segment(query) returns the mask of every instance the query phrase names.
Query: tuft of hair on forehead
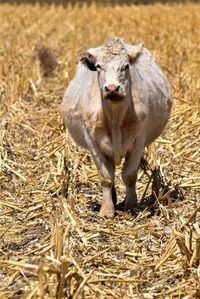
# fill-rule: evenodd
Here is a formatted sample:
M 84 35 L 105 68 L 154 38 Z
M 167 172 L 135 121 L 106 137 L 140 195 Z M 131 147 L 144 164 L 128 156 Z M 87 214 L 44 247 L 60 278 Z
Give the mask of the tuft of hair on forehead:
M 127 52 L 124 45 L 123 40 L 119 38 L 111 38 L 107 40 L 106 40 L 102 48 L 102 50 L 99 58 L 104 61 L 109 61 L 115 59 L 123 59 L 127 58 L 128 53 Z
M 115 54 L 126 53 L 126 51 L 124 45 L 123 40 L 119 38 L 111 38 L 106 40 L 103 46 L 104 50 L 110 53 Z

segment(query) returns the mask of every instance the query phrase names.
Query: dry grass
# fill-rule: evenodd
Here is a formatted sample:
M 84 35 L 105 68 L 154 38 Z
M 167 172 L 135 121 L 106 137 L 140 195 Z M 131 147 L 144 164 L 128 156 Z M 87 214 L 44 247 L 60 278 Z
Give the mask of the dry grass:
M 0 183 L 0 236 L 1 240 L 0 255 L 0 298 L 186 298 L 200 298 L 200 269 L 200 122 L 199 113 L 200 101 L 200 5 L 196 4 L 153 5 L 104 7 L 103 5 L 63 6 L 18 5 L 1 4 L 0 9 Z M 97 172 L 88 154 L 75 146 L 69 138 L 65 140 L 60 113 L 60 105 L 64 89 L 74 72 L 77 52 L 84 48 L 101 44 L 107 36 L 123 36 L 129 43 L 142 42 L 155 53 L 171 84 L 175 101 L 171 120 L 166 131 L 147 151 L 149 169 L 140 171 L 137 186 L 139 196 L 142 200 L 144 209 L 138 215 L 132 216 L 119 210 L 114 220 L 102 220 L 97 217 L 97 211 L 101 198 L 101 194 Z M 49 63 L 38 54 L 38 49 L 49 53 L 54 65 L 46 74 L 44 69 Z M 123 201 L 124 189 L 118 177 L 117 182 L 119 201 Z M 149 197 L 152 189 L 157 193 L 156 200 Z

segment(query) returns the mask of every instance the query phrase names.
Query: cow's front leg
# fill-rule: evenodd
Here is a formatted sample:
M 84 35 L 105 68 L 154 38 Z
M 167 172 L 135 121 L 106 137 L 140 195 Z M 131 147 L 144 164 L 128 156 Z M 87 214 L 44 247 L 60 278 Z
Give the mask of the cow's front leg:
M 102 190 L 103 194 L 102 202 L 99 214 L 100 217 L 104 217 L 112 219 L 114 216 L 116 200 L 116 194 L 114 185 L 115 167 L 114 162 L 101 153 L 98 147 L 94 143 L 90 149 L 93 159 L 96 165 L 98 171 L 100 175 L 101 183 Z
M 125 210 L 133 212 L 135 207 L 137 207 L 136 183 L 138 169 L 139 165 L 142 155 L 144 147 L 144 142 L 142 138 L 137 138 L 134 143 L 132 150 L 126 159 L 122 173 L 123 182 L 124 182 L 126 189 L 125 206 Z
M 84 135 L 87 146 L 88 150 L 89 149 L 93 159 L 101 178 L 101 185 L 103 193 L 103 197 L 102 204 L 100 209 L 99 216 L 109 218 L 114 218 L 115 207 L 114 207 L 116 203 L 116 194 L 114 186 L 114 184 L 115 166 L 113 161 L 105 155 L 95 141 L 94 135 L 90 133 L 94 130 L 89 129 L 87 125 L 87 122 L 82 119 L 82 125 L 84 129 Z
M 101 184 L 103 195 L 102 202 L 99 214 L 100 217 L 104 217 L 112 219 L 114 216 L 116 200 L 116 195 L 114 185 L 114 179 L 115 167 L 113 163 L 112 162 L 105 159 L 106 160 L 102 161 L 101 166 L 99 170 L 101 178 Z

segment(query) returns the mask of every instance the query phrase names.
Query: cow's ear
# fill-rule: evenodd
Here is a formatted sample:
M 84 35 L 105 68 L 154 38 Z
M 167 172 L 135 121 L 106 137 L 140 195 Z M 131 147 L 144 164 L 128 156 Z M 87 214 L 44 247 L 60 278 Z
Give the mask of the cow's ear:
M 86 53 L 81 53 L 79 56 L 79 61 L 83 63 L 89 70 L 93 71 L 97 71 L 97 70 L 95 66 L 96 60 L 95 56 L 89 53 L 90 52 L 84 52 Z
M 129 62 L 132 63 L 134 62 L 136 58 L 140 55 L 144 46 L 142 43 L 141 44 L 134 46 L 135 47 L 131 50 L 132 51 L 128 53 L 129 58 Z

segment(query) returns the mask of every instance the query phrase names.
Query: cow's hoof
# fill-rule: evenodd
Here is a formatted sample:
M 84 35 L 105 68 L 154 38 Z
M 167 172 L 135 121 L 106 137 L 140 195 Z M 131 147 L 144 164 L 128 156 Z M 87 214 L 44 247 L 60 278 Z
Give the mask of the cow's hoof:
M 126 202 L 125 200 L 125 211 L 126 211 L 134 215 L 134 214 L 138 214 L 139 208 L 139 206 L 136 201 L 132 202 Z
M 142 210 L 138 205 L 134 206 L 136 205 L 129 207 L 131 206 L 125 206 L 125 211 L 126 211 L 133 215 L 138 215 L 141 211 L 142 213 Z
M 109 208 L 105 209 L 101 209 L 98 215 L 100 216 L 98 217 L 108 218 L 109 219 L 113 219 L 114 217 L 114 210 L 112 209 L 107 209 Z
M 126 196 L 125 201 L 125 211 L 129 211 L 129 212 L 134 214 L 136 210 L 138 207 L 137 199 L 136 195 L 134 196 L 130 196 L 132 197 Z

